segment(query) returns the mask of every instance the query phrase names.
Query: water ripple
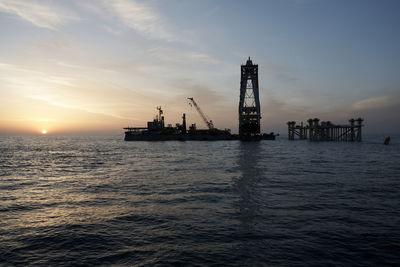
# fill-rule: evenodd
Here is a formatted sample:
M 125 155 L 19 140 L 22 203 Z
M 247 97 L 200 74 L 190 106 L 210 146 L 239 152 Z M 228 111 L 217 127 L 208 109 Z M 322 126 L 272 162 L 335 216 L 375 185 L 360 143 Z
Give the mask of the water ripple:
M 400 169 L 397 163 L 400 158 L 399 145 L 394 137 L 393 145 L 386 147 L 373 138 L 362 143 L 326 143 L 292 142 L 283 139 L 253 143 L 227 142 L 125 142 L 119 137 L 41 137 L 1 137 L 0 142 L 0 263 L 9 266 L 41 265 L 49 266 L 112 265 L 133 266 L 195 265 L 274 266 L 309 265 L 358 266 L 399 265 L 400 244 Z

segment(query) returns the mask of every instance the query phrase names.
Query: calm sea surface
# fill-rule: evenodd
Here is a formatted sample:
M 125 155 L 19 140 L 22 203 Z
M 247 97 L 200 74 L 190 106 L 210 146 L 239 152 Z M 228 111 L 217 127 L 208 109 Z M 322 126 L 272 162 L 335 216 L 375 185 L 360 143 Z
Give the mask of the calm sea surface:
M 367 266 L 400 265 L 400 139 L 393 138 L 389 146 L 382 145 L 384 136 L 367 138 L 363 143 L 290 141 L 282 137 L 275 141 L 248 142 L 230 141 L 206 142 L 123 142 L 123 136 L 99 137 L 62 137 L 48 136 L 26 137 L 1 137 L 0 138 L 0 265 L 42 265 L 46 266 L 109 265 L 185 265 L 290 266 L 294 265 Z

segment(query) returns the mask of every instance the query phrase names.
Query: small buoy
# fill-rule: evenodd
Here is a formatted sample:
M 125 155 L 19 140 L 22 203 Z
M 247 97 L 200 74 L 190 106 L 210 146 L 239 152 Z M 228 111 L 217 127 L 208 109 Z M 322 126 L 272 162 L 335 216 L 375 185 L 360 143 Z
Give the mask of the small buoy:
M 386 137 L 384 141 L 384 145 L 389 145 L 390 141 L 390 136 L 389 136 L 387 137 Z

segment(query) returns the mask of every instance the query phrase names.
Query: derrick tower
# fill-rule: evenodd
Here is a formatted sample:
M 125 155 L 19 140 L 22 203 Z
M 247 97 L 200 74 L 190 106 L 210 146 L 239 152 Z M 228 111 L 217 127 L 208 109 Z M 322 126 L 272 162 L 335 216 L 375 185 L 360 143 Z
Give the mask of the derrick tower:
M 239 114 L 239 135 L 244 136 L 249 136 L 260 134 L 260 118 L 261 120 L 260 111 L 259 95 L 258 76 L 258 65 L 254 64 L 249 57 L 245 65 L 241 65 L 241 76 L 240 91 Z

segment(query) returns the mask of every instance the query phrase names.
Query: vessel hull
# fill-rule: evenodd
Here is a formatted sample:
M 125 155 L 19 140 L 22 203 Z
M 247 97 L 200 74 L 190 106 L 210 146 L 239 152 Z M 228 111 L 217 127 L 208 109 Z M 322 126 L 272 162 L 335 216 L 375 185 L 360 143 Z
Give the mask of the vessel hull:
M 125 134 L 125 141 L 209 141 L 232 140 L 250 141 L 269 140 L 275 140 L 275 134 L 266 134 L 245 138 L 241 137 L 237 135 L 228 135 L 224 134 L 216 135 L 209 134 L 185 135 L 178 134 L 162 135 L 135 135 Z
M 235 138 L 231 135 L 125 135 L 125 141 L 208 141 L 229 140 L 235 140 Z

